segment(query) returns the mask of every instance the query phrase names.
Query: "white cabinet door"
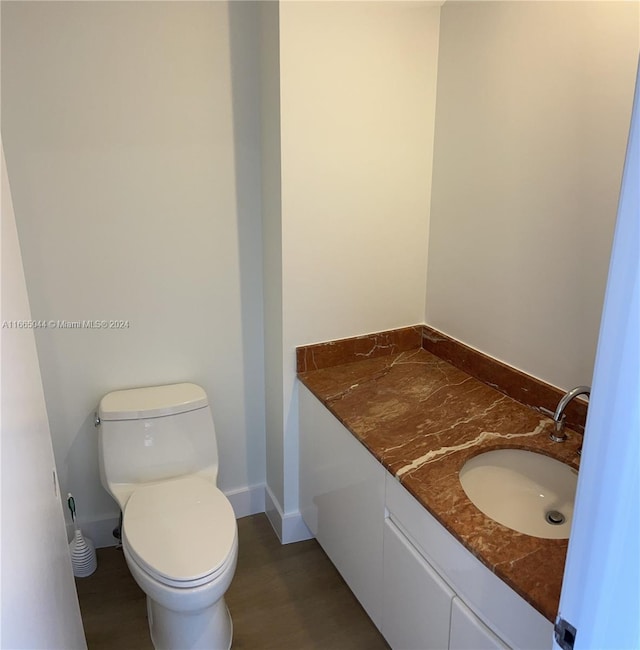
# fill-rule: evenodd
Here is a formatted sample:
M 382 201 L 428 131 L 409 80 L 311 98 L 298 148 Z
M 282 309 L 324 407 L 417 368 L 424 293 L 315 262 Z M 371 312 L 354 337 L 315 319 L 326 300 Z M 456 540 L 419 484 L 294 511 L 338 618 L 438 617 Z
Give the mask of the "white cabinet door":
M 392 476 L 388 474 L 386 490 L 386 504 L 394 521 L 429 559 L 430 563 L 465 603 L 485 621 L 489 621 L 492 628 L 508 646 L 522 650 L 544 650 L 552 648 L 553 624 L 542 615 L 476 558 L 457 540 Z
M 382 545 L 384 512 L 385 469 L 343 426 L 308 389 L 300 384 L 299 403 L 300 425 L 300 510 L 305 522 L 375 624 L 379 627 L 382 601 Z
M 450 637 L 449 650 L 508 650 L 508 646 L 503 643 L 459 598 L 455 597 L 452 603 Z
M 394 523 L 386 518 L 384 532 L 384 583 L 382 625 L 381 631 L 394 650 L 446 650 L 449 646 L 449 635 L 451 602 L 455 594 L 434 570 Z

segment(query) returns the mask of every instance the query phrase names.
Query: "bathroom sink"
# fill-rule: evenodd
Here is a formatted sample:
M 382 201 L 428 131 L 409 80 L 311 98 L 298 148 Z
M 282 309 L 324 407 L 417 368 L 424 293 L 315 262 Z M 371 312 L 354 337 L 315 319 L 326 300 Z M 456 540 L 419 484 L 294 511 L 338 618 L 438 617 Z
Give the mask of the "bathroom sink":
M 499 523 L 516 531 L 540 538 L 565 539 L 569 537 L 578 474 L 576 470 L 561 462 L 545 455 L 523 449 L 499 449 L 483 453 L 468 460 L 460 471 L 460 482 L 469 499 L 486 515 Z

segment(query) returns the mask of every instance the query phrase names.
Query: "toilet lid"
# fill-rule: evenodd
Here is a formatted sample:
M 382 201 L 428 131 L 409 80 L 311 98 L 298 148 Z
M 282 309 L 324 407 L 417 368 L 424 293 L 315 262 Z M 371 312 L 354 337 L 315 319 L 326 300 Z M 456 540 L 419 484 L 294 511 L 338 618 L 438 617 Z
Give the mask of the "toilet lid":
M 129 551 L 139 563 L 153 574 L 174 581 L 193 581 L 216 572 L 224 565 L 236 542 L 236 525 L 234 512 L 229 501 L 221 491 L 210 482 L 198 475 L 138 487 L 126 503 L 123 518 L 123 531 Z

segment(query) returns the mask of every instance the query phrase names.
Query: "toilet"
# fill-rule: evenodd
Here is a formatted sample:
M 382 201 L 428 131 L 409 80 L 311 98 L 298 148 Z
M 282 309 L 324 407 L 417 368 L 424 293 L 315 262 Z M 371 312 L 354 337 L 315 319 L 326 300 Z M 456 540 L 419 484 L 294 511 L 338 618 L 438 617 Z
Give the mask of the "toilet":
M 214 424 L 206 392 L 193 382 L 113 391 L 100 400 L 96 421 L 99 433 L 99 463 L 101 483 L 118 503 L 122 512 L 122 546 L 128 567 L 135 581 L 146 594 L 150 633 L 155 650 L 229 650 L 232 639 L 232 621 L 223 597 L 235 573 L 238 543 L 236 519 L 230 502 L 217 487 L 218 455 Z

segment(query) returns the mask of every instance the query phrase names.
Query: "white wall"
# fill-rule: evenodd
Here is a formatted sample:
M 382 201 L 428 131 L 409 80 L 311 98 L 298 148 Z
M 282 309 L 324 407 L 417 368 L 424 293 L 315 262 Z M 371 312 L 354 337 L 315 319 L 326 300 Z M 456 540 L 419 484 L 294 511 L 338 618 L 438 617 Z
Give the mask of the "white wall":
M 2 3 L 2 126 L 34 316 L 43 319 L 127 319 L 131 327 L 121 331 L 39 330 L 36 334 L 55 452 L 63 489 L 75 491 L 81 518 L 111 521 L 116 507 L 99 485 L 93 411 L 100 396 L 112 388 L 189 379 L 202 383 L 212 399 L 220 446 L 222 489 L 252 496 L 265 477 L 280 517 L 297 511 L 298 454 L 294 346 L 412 324 L 423 321 L 498 358 L 563 387 L 589 380 L 629 116 L 637 42 L 637 3 L 446 3 L 438 52 L 440 2 L 388 2 L 180 3 Z M 264 219 L 264 271 L 262 255 L 261 199 Z
M 424 313 L 427 235 L 435 100 L 439 7 L 437 3 L 403 2 L 284 2 L 280 7 L 280 99 L 281 121 L 284 416 L 284 510 L 297 509 L 298 458 L 297 407 L 294 392 L 295 368 L 294 349 L 297 345 L 420 323 Z
M 267 511 L 277 530 L 280 515 L 276 504 L 284 504 L 283 412 L 283 363 L 282 258 L 280 111 L 279 2 L 261 2 L 261 97 L 262 143 L 261 153 L 263 233 L 265 377 L 266 432 L 267 448 L 266 455 Z
M 444 4 L 441 21 L 426 317 L 426 323 L 484 352 L 564 389 L 591 382 L 592 373 L 631 109 L 640 30 L 638 3 L 608 2 L 456 2 Z
M 285 306 L 294 309 L 284 327 L 290 331 L 289 343 L 307 343 L 413 324 L 422 320 L 432 152 L 439 8 L 416 2 L 295 2 L 282 5 L 280 29 L 281 61 L 283 258 Z
M 154 3 L 2 3 L 2 127 L 33 314 L 37 319 L 127 319 L 131 326 L 122 330 L 37 330 L 36 337 L 61 489 L 75 492 L 80 520 L 105 518 L 109 524 L 117 509 L 99 483 L 93 412 L 101 395 L 114 388 L 189 380 L 203 384 L 212 403 L 220 454 L 219 486 L 228 493 L 264 483 L 265 461 L 262 319 L 259 133 L 258 7 L 249 3 Z
M 1 499 L 0 544 L 0 647 L 12 650 L 42 648 L 66 650 L 86 648 L 55 472 L 55 467 L 33 330 L 12 328 L 14 321 L 27 321 L 31 318 L 3 149 L 2 154 L 1 211 L 1 302 L 0 317 L 3 323 L 0 340 L 1 377 L 0 392 L 1 423 L 0 466 Z

